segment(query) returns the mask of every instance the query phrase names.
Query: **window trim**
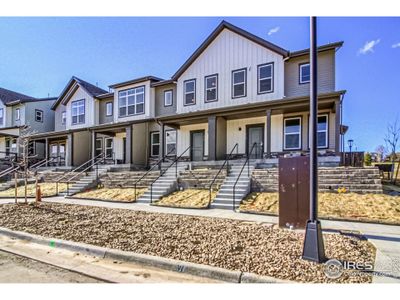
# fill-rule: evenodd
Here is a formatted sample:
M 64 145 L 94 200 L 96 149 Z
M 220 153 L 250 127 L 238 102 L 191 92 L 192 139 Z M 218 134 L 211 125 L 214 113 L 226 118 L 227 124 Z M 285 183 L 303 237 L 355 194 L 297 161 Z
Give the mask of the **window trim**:
M 262 64 L 261 64 L 257 66 L 257 93 L 258 95 L 272 93 L 274 92 L 274 62 L 270 62 Z M 260 81 L 264 79 L 268 79 L 271 78 L 271 90 L 262 92 L 260 90 L 261 84 L 260 86 Z M 267 77 L 262 79 L 260 77 L 260 68 L 265 67 L 267 66 L 271 66 L 271 77 Z
M 151 131 L 150 134 L 150 157 L 159 157 L 160 155 L 161 148 L 160 137 L 160 131 Z M 159 147 L 159 151 L 158 155 L 153 154 L 153 145 L 158 145 Z M 154 134 L 158 134 L 159 136 L 159 142 L 157 143 L 153 143 L 153 136 Z
M 62 111 L 61 114 L 61 125 L 66 125 L 67 121 L 67 113 L 66 111 Z M 64 119 L 64 114 L 65 116 L 65 122 Z
M 35 121 L 38 122 L 43 123 L 44 115 L 44 114 L 43 110 L 37 109 L 35 109 Z M 41 114 L 41 121 L 38 121 L 37 118 L 37 113 L 40 112 Z
M 85 99 L 78 99 L 80 100 L 75 100 L 71 102 L 71 126 L 74 125 L 78 125 L 85 124 L 86 120 L 86 103 Z M 81 102 L 81 101 L 83 102 L 84 114 L 83 113 L 84 119 L 83 117 L 83 122 L 79 122 L 75 123 L 73 121 L 73 110 L 72 108 L 74 103 Z M 79 121 L 79 118 L 77 118 L 77 121 Z M 81 115 L 77 115 L 77 117 L 79 116 Z
M 218 101 L 219 83 L 218 73 L 216 73 L 214 74 L 208 75 L 204 77 L 204 102 L 207 103 L 214 102 Z M 216 87 L 214 88 L 207 88 L 207 79 L 211 78 L 214 77 L 216 78 Z M 211 100 L 208 100 L 207 97 L 207 90 L 211 90 L 214 89 L 216 90 L 216 98 Z
M 16 108 L 15 111 L 15 115 L 16 113 L 15 117 L 15 121 L 20 121 L 20 108 Z
M 196 105 L 196 90 L 197 86 L 196 82 L 196 78 L 192 78 L 194 79 L 189 79 L 184 81 L 183 84 L 183 105 L 186 106 Z M 190 82 L 193 81 L 194 83 L 194 103 L 187 104 L 186 101 L 186 94 L 189 94 L 187 93 L 186 92 L 186 83 Z
M 113 101 L 107 101 L 105 105 L 106 107 L 106 117 L 108 117 L 113 116 L 114 108 L 113 109 L 114 104 L 113 106 Z M 111 105 L 111 112 L 109 115 L 108 110 L 108 105 Z
M 285 151 L 302 150 L 302 136 L 303 128 L 302 116 L 291 116 L 289 117 L 284 117 L 283 122 L 283 150 Z M 296 119 L 300 120 L 299 142 L 299 147 L 297 148 L 287 148 L 286 145 L 286 138 L 285 140 L 286 134 L 286 121 L 289 120 L 294 120 L 292 119 Z
M 104 149 L 103 152 L 105 156 L 106 159 L 113 159 L 114 155 L 114 138 L 112 137 L 104 137 L 103 145 Z M 107 150 L 111 150 L 111 157 L 107 156 Z M 111 140 L 111 147 L 107 147 L 107 141 L 108 141 Z
M 168 156 L 175 156 L 177 155 L 178 137 L 178 133 L 176 129 L 169 129 L 164 131 L 164 142 L 165 140 L 164 147 L 165 147 L 164 150 L 165 155 L 169 154 L 168 153 L 168 150 L 167 135 L 168 132 L 176 132 L 175 150 L 175 154 L 171 154 Z
M 309 84 L 311 80 L 311 68 L 310 71 L 310 80 L 308 81 L 302 81 L 302 67 L 308 65 L 310 66 L 310 63 L 308 62 L 304 62 L 306 63 L 300 63 L 299 66 L 299 83 L 300 85 L 305 84 Z
M 141 115 L 145 114 L 146 108 L 146 87 L 145 85 L 141 85 L 139 86 L 133 87 L 121 90 L 118 91 L 118 96 L 117 100 L 118 108 L 118 118 L 124 118 Z M 139 113 L 132 114 L 128 114 L 123 116 L 122 117 L 120 113 L 119 98 L 119 93 L 127 91 L 137 89 L 139 88 L 143 88 L 143 112 Z M 136 103 L 135 105 L 135 113 L 136 111 Z M 129 105 L 125 106 L 128 107 L 128 106 Z M 128 110 L 127 111 L 128 113 Z
M 324 113 L 321 113 L 317 115 L 317 119 L 319 117 L 323 117 L 325 116 L 327 121 L 326 138 L 326 146 L 322 147 L 317 145 L 317 149 L 329 149 L 329 136 L 330 132 L 329 123 L 329 119 L 330 113 L 328 112 Z M 308 113 L 308 148 L 310 148 L 309 144 L 310 142 L 310 116 Z M 318 135 L 318 131 L 317 129 L 317 133 Z
M 164 95 L 164 107 L 174 106 L 173 105 L 174 100 L 173 97 L 173 89 L 166 89 L 168 90 L 164 90 L 163 97 Z M 170 93 L 169 92 L 171 93 L 171 104 L 168 104 L 167 106 L 166 101 L 166 93 Z
M 247 97 L 247 67 L 239 69 L 233 70 L 232 69 L 231 76 L 231 98 L 234 99 Z M 244 71 L 244 95 L 236 96 L 234 96 L 234 74 L 242 71 Z

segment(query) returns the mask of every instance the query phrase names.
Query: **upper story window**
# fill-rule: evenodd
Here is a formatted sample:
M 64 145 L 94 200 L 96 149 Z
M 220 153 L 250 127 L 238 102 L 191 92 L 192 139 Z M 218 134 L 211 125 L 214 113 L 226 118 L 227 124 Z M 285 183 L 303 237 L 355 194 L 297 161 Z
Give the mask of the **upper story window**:
M 130 89 L 129 90 L 121 91 L 120 90 L 118 100 L 119 102 L 119 116 L 124 117 L 139 114 L 144 114 L 145 89 L 144 85 L 139 87 Z
M 63 111 L 61 117 L 61 121 L 62 125 L 65 125 L 66 123 L 66 111 Z
M 299 67 L 299 80 L 300 84 L 309 83 L 310 81 L 310 64 L 308 63 L 304 63 L 306 64 L 300 64 Z
M 71 105 L 72 115 L 72 120 L 71 124 L 73 125 L 85 123 L 85 100 L 83 99 L 81 100 L 73 101 Z
M 4 109 L 2 108 L 0 108 L 0 126 L 3 125 L 4 119 Z
M 194 105 L 196 102 L 196 80 L 194 79 L 190 79 L 192 80 L 186 80 L 184 83 L 184 105 Z
M 164 92 L 164 106 L 172 106 L 173 104 L 173 91 L 171 90 L 167 90 L 165 91 Z
M 113 114 L 113 102 L 107 102 L 106 105 L 106 116 L 112 116 Z
M 214 75 L 206 76 L 205 79 L 205 102 L 210 102 L 219 100 L 218 99 L 218 75 L 216 74 Z
M 38 122 L 43 122 L 43 111 L 38 109 L 35 109 L 35 121 Z
M 236 70 L 232 71 L 232 98 L 246 97 L 247 74 L 247 69 L 239 69 L 241 70 Z
M 16 108 L 15 113 L 15 120 L 18 121 L 20 120 L 20 108 Z
M 284 119 L 284 150 L 300 150 L 301 148 L 301 118 L 299 117 L 295 117 L 291 118 L 288 118 Z
M 258 94 L 268 93 L 273 92 L 274 85 L 273 78 L 273 71 L 274 73 L 273 67 L 273 63 L 269 63 L 267 64 L 260 65 L 258 66 L 257 75 L 258 75 L 257 82 Z

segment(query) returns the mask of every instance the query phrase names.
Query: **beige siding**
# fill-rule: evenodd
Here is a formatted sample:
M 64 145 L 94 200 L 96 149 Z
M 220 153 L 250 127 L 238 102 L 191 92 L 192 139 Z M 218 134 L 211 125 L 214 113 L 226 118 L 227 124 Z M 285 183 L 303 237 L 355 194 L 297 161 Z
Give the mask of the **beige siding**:
M 8 118 L 9 118 L 7 114 L 7 108 L 0 100 L 0 109 L 3 109 L 3 121 L 4 122 L 0 123 L 0 128 L 3 127 L 7 127 L 8 122 Z
M 132 160 L 134 165 L 143 166 L 147 164 L 149 139 L 148 127 L 148 123 L 141 123 L 132 125 Z
M 178 150 L 177 154 L 179 155 L 184 151 L 190 146 L 190 131 L 200 130 L 204 130 L 205 131 L 205 135 L 204 137 L 205 141 L 204 146 L 204 155 L 207 156 L 208 154 L 208 123 L 203 123 L 201 124 L 197 124 L 182 126 L 180 128 L 177 132 L 177 150 Z M 190 151 L 186 152 L 184 156 L 190 156 Z
M 279 99 L 283 97 L 284 71 L 283 60 L 282 56 L 259 45 L 237 34 L 225 29 L 220 34 L 180 77 L 177 83 L 177 112 L 179 113 L 238 105 L 248 103 Z M 271 93 L 257 95 L 257 65 L 270 62 L 274 62 L 274 91 Z M 231 90 L 231 80 L 232 70 L 247 68 L 247 97 L 232 99 Z M 218 73 L 218 101 L 215 102 L 205 103 L 204 98 L 204 76 Z M 183 81 L 196 78 L 196 105 L 183 106 Z
M 86 128 L 95 125 L 95 116 L 94 101 L 93 97 L 80 87 L 79 87 L 72 96 L 69 100 L 66 106 L 67 115 L 66 116 L 66 128 L 67 130 L 71 129 Z M 71 124 L 72 120 L 72 113 L 71 108 L 72 102 L 77 100 L 81 100 L 84 99 L 85 101 L 85 123 L 81 124 L 73 125 Z
M 73 133 L 73 162 L 74 166 L 78 166 L 89 160 L 91 153 L 90 154 L 91 137 L 90 133 L 87 131 L 79 131 L 81 132 L 77 132 Z
M 174 84 L 167 84 L 169 85 L 165 85 L 158 87 L 154 87 L 155 93 L 155 113 L 156 117 L 166 115 L 173 115 L 176 111 L 177 94 L 176 85 Z M 166 90 L 172 90 L 173 92 L 173 105 L 171 106 L 164 106 L 164 91 L 168 91 Z
M 118 160 L 123 160 L 124 154 L 123 156 L 124 151 L 123 146 L 123 138 L 127 137 L 125 132 L 122 133 L 117 133 L 113 139 L 113 144 L 114 148 L 113 150 L 115 155 L 115 159 Z
M 66 111 L 66 106 L 59 104 L 56 109 L 55 112 L 55 131 L 61 131 L 66 130 L 66 124 L 62 124 L 62 112 Z
M 4 158 L 5 156 L 5 139 L 4 137 L 0 137 L 0 158 Z

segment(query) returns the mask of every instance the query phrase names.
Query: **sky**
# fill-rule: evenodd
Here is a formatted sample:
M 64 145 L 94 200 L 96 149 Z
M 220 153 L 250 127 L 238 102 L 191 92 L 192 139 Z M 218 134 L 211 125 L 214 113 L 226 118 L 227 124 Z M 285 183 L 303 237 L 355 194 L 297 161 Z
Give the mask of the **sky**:
M 305 17 L 145 17 L 106 17 L 10 18 L 0 17 L 0 87 L 37 97 L 58 96 L 72 76 L 76 76 L 106 89 L 112 84 L 147 75 L 153 75 L 167 79 L 171 77 L 221 21 L 225 20 L 256 35 L 291 51 L 309 48 L 309 19 Z M 388 124 L 400 116 L 400 17 L 320 17 L 318 21 L 318 45 L 344 40 L 344 45 L 336 54 L 336 90 L 345 90 L 343 123 L 350 127 L 345 139 L 354 139 L 353 150 L 372 151 L 379 145 L 385 145 L 384 138 Z

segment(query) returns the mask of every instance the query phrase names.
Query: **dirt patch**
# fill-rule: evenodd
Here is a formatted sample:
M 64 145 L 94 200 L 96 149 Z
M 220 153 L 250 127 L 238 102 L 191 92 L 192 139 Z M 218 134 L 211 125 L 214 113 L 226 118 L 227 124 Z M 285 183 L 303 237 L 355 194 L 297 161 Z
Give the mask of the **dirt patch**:
M 209 190 L 201 189 L 185 189 L 187 190 L 179 191 L 175 192 L 167 196 L 160 199 L 155 205 L 175 207 L 190 208 L 207 208 L 210 200 L 210 195 Z M 217 191 L 211 191 L 211 202 L 217 194 Z
M 42 196 L 52 196 L 56 195 L 56 184 L 54 183 L 44 182 L 46 183 L 39 183 L 39 185 L 41 189 Z M 0 197 L 15 197 L 15 187 L 4 191 L 0 191 Z M 36 195 L 36 189 L 35 184 L 28 184 L 27 187 L 27 196 L 30 197 L 35 197 Z M 17 193 L 18 197 L 24 197 L 25 195 L 25 186 L 19 186 L 17 189 Z M 65 192 L 67 189 L 67 184 L 63 183 L 59 183 L 58 186 L 58 191 L 61 192 Z
M 379 222 L 400 224 L 400 196 L 395 196 L 380 194 L 332 193 L 319 193 L 319 203 L 318 208 L 320 217 L 331 218 L 349 219 L 358 221 Z M 279 206 L 278 193 L 252 193 L 241 203 L 240 210 L 266 213 L 277 214 Z
M 304 282 L 372 282 L 369 273 L 364 276 L 353 276 L 347 271 L 337 280 L 330 279 L 325 276 L 323 265 L 301 260 L 301 256 L 304 236 L 303 232 L 286 230 L 255 223 L 224 219 L 144 212 L 120 209 L 48 203 L 42 203 L 38 206 L 8 204 L 0 205 L 0 226 L 53 238 L 57 238 L 123 250 L 181 260 L 263 275 Z M 351 262 L 374 262 L 375 249 L 369 242 L 352 237 L 335 234 L 324 234 L 324 240 L 327 257 Z
M 135 200 L 135 188 L 98 188 L 100 189 L 91 190 L 80 193 L 74 195 L 74 197 L 81 198 L 91 199 L 95 199 L 111 201 L 134 202 Z M 143 195 L 146 190 L 145 188 L 136 188 L 136 199 Z

